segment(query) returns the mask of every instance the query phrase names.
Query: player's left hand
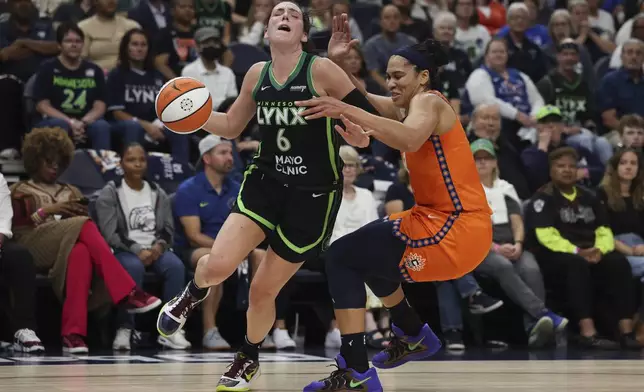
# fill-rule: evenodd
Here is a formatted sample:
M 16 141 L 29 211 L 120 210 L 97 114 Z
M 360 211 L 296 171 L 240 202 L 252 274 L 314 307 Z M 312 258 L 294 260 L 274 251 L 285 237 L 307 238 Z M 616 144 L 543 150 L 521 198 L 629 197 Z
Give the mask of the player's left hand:
M 307 109 L 300 114 L 307 120 L 309 120 L 327 117 L 338 119 L 344 114 L 349 107 L 349 105 L 335 98 L 327 96 L 317 97 L 304 101 L 295 101 L 296 106 L 307 107 Z
M 336 131 L 352 146 L 361 148 L 368 147 L 370 143 L 370 139 L 367 132 L 360 126 L 352 122 L 343 115 L 341 115 L 340 118 L 344 124 L 345 128 L 339 125 L 335 125 Z

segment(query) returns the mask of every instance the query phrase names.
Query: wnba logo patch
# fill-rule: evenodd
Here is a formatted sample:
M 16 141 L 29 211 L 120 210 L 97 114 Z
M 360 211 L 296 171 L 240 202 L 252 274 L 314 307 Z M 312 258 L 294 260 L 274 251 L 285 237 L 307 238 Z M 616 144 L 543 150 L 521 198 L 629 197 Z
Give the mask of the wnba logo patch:
M 411 253 L 405 257 L 404 262 L 405 265 L 408 270 L 412 270 L 417 272 L 422 270 L 423 269 L 424 269 L 426 263 L 424 258 L 419 255 L 414 253 Z

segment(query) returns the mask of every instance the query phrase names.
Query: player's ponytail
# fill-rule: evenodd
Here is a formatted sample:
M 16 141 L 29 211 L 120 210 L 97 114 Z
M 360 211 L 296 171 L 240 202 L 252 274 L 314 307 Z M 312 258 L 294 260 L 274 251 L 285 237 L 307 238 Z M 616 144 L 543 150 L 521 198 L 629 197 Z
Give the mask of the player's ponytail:
M 450 61 L 448 48 L 436 40 L 430 39 L 420 42 L 411 46 L 403 48 L 393 54 L 406 58 L 409 62 L 415 66 L 418 72 L 426 69 L 429 73 L 429 81 L 426 87 L 430 89 L 440 89 L 440 83 L 438 74 L 440 67 L 447 65 Z

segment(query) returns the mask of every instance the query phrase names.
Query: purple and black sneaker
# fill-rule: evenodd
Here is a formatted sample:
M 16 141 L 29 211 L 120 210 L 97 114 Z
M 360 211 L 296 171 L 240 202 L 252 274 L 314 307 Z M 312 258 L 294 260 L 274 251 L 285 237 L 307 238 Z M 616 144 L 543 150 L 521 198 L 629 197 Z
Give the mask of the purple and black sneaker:
M 372 363 L 376 368 L 385 369 L 391 369 L 402 365 L 408 362 L 423 359 L 433 355 L 441 349 L 441 342 L 426 323 L 417 336 L 406 336 L 401 329 L 392 324 L 392 330 L 394 335 L 388 347 L 373 357 Z
M 330 376 L 322 380 L 313 382 L 304 388 L 302 392 L 321 392 L 344 391 L 377 392 L 384 392 L 375 368 L 370 368 L 364 373 L 359 373 L 351 368 L 347 368 L 346 360 L 339 354 L 335 358 L 338 369 L 332 372 Z

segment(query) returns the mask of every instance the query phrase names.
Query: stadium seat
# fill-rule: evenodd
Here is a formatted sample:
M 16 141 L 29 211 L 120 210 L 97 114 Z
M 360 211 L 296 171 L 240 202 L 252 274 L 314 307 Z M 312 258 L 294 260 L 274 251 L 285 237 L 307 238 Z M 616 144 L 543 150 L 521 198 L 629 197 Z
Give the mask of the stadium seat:
M 327 30 L 323 31 L 319 31 L 311 34 L 310 39 L 314 46 L 315 50 L 318 54 L 322 54 L 327 52 L 328 44 L 331 37 L 331 32 Z
M 195 169 L 190 165 L 176 161 L 168 154 L 150 152 L 148 155 L 148 167 L 147 178 L 157 183 L 166 193 L 171 194 L 175 193 L 181 183 L 187 179 L 195 175 Z
M 255 63 L 263 61 L 269 61 L 270 57 L 264 50 L 255 46 L 239 43 L 232 43 L 229 48 L 233 54 L 234 58 L 231 68 L 233 71 L 237 79 L 237 85 L 240 89 L 244 76 Z
M 98 191 L 104 187 L 107 182 L 99 170 L 97 164 L 87 152 L 86 150 L 76 150 L 70 165 L 60 177 L 58 181 L 75 186 L 85 195 L 90 195 Z
M 351 16 L 356 22 L 360 28 L 365 42 L 376 32 L 373 29 L 372 21 L 379 21 L 381 7 L 373 4 L 355 3 L 350 6 Z

